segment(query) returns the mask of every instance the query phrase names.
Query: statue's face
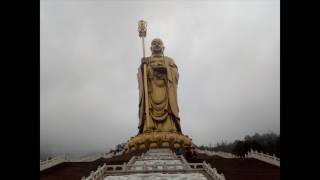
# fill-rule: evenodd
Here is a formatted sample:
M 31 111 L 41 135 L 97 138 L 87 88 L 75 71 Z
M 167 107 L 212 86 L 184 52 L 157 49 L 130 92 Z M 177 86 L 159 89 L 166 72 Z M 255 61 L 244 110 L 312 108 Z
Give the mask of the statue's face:
M 154 39 L 151 44 L 151 50 L 153 54 L 156 53 L 163 53 L 164 49 L 164 47 L 162 41 L 159 39 Z

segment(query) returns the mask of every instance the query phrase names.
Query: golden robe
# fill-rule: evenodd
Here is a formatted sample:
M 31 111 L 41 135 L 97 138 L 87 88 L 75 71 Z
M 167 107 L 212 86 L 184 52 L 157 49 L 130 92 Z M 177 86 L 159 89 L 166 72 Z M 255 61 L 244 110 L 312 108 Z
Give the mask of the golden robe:
M 178 103 L 177 102 L 177 87 L 179 76 L 176 64 L 174 62 L 171 58 L 164 56 L 152 56 L 147 58 L 147 80 L 149 103 L 149 109 L 150 119 L 152 120 L 154 129 L 155 131 L 170 132 L 181 132 Z M 138 70 L 139 98 L 139 133 L 143 133 L 146 129 L 145 122 L 146 117 L 145 104 L 145 96 L 143 80 L 143 65 L 141 65 Z

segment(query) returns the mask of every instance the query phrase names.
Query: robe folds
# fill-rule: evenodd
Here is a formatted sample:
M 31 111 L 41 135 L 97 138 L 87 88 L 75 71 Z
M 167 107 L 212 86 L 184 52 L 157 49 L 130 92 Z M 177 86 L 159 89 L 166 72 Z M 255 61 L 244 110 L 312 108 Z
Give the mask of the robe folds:
M 177 86 L 179 78 L 178 69 L 174 61 L 170 58 L 165 56 L 159 57 L 154 57 L 150 56 L 152 57 L 147 57 L 147 78 L 149 109 L 150 118 L 151 118 L 155 125 L 155 129 L 160 131 L 170 129 L 170 131 L 174 131 L 181 132 L 180 120 L 179 113 L 179 109 L 177 101 Z M 143 66 L 142 63 L 138 70 L 137 74 L 139 89 L 139 133 L 143 132 L 145 128 L 144 124 L 146 112 L 145 107 L 145 97 L 144 87 Z M 158 65 L 167 71 L 159 78 L 154 67 Z

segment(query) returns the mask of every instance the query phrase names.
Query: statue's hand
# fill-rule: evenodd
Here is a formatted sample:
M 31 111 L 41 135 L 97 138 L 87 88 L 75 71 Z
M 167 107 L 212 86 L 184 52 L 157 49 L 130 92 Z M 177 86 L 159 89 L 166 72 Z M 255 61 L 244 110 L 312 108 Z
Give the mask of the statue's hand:
M 143 64 L 147 64 L 148 62 L 148 58 L 144 57 L 142 58 L 141 59 L 141 63 Z

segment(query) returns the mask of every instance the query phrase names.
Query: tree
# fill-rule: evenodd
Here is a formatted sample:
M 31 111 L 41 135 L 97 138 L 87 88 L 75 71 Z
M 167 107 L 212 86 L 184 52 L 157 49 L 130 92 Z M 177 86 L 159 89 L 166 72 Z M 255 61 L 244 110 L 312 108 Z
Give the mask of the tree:
M 242 157 L 246 154 L 245 145 L 244 141 L 241 141 L 237 140 L 236 142 L 235 140 L 235 145 L 232 151 L 232 153 L 238 156 L 241 156 Z

